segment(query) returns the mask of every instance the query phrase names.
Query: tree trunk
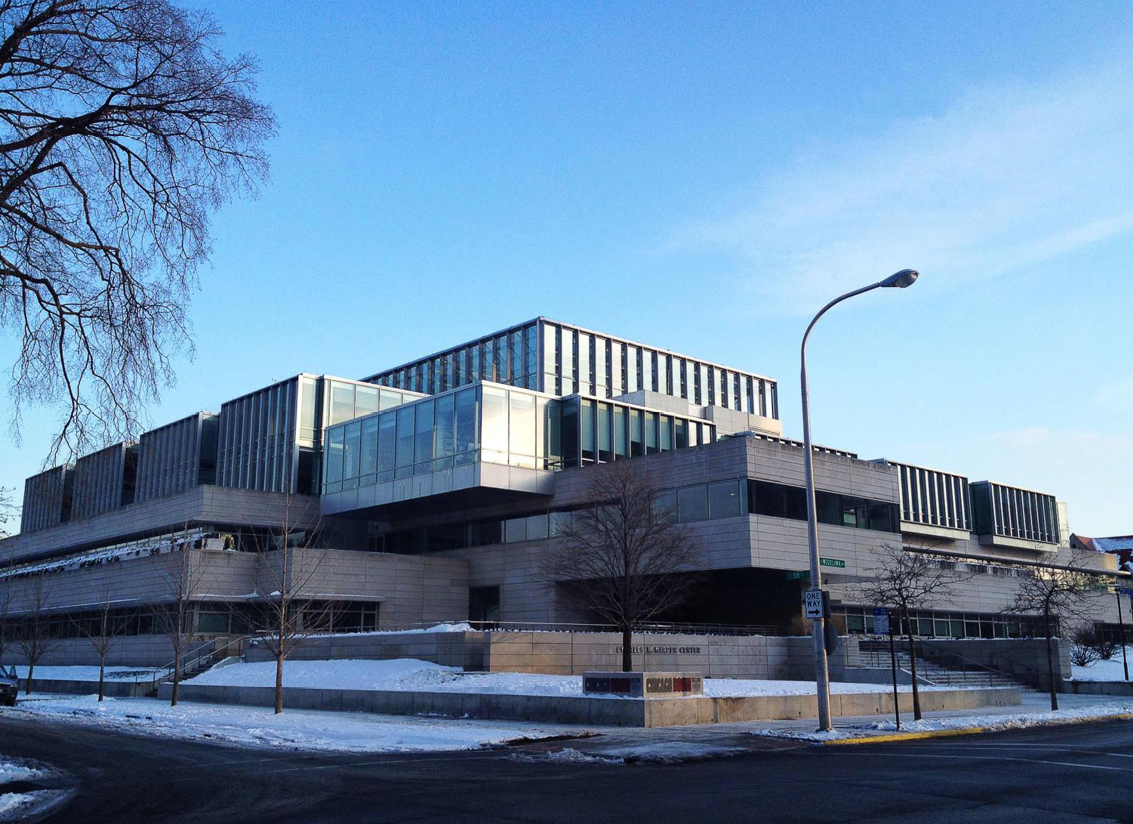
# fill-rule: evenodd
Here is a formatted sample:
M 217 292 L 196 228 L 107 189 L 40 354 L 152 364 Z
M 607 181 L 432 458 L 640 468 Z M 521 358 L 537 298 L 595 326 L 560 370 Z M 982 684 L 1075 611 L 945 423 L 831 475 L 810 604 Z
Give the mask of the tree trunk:
M 922 716 L 919 695 L 918 682 L 916 666 L 916 654 L 913 629 L 907 610 L 903 610 L 906 624 L 906 631 L 909 649 L 913 708 L 914 720 L 921 720 Z
M 284 661 L 282 648 L 276 658 L 274 709 L 275 714 L 279 714 L 283 712 L 283 665 Z
M 30 695 L 31 691 L 35 662 L 33 659 L 29 658 L 29 666 L 27 679 L 25 683 L 25 695 Z
M 181 671 L 181 654 L 179 650 L 175 653 L 174 668 L 174 677 L 171 698 L 171 707 L 177 706 L 178 702 L 178 696 Z
M 633 672 L 632 653 L 632 627 L 627 625 L 622 627 L 622 672 Z
M 100 658 L 100 667 L 98 693 L 98 702 L 102 702 L 104 699 L 104 683 L 105 661 L 105 653 Z
M 1052 645 L 1050 616 L 1049 611 L 1044 614 L 1044 619 L 1046 631 L 1046 647 L 1051 706 L 1052 711 L 1057 711 L 1058 707 L 1057 692 L 1055 680 Z

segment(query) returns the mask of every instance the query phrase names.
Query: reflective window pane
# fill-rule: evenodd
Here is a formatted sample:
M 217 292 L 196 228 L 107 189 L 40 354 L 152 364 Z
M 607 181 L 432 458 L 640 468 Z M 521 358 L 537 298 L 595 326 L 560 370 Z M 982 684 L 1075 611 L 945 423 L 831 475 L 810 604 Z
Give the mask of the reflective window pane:
M 333 424 L 349 420 L 354 417 L 354 399 L 355 389 L 353 385 L 336 382 L 332 382 L 331 395 L 331 410 L 329 423 Z
M 482 386 L 482 394 L 481 447 L 483 460 L 495 462 L 506 462 L 506 455 L 508 448 L 508 394 L 506 390 L 490 386 Z

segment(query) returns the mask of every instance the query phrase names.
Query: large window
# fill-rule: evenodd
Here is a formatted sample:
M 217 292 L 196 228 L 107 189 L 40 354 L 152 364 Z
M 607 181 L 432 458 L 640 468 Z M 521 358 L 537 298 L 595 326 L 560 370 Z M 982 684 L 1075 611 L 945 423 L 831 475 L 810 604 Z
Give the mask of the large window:
M 891 532 L 898 531 L 898 505 L 824 491 L 816 491 L 816 516 L 819 523 Z M 750 480 L 748 484 L 749 490 L 750 511 L 754 514 L 798 520 L 805 520 L 807 516 L 806 494 L 803 488 L 762 481 Z

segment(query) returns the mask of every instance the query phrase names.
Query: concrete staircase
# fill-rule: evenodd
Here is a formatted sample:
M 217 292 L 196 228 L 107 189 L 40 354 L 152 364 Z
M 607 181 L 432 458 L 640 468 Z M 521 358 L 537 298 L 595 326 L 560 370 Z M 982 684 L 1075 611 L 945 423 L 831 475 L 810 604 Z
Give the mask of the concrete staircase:
M 947 666 L 932 662 L 918 655 L 916 662 L 916 670 L 919 682 L 937 686 L 966 687 L 1021 687 L 1021 684 L 1004 674 L 971 662 L 965 662 L 957 658 L 954 664 Z M 886 669 L 891 667 L 890 651 L 886 642 L 860 642 L 860 662 L 863 667 Z M 897 650 L 897 668 L 907 673 L 911 672 L 911 660 L 907 651 Z

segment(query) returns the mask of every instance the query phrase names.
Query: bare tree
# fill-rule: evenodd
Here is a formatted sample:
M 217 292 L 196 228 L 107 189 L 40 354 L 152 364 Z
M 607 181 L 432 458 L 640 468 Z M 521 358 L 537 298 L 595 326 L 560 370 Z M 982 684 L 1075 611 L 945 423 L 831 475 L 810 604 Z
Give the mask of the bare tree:
M 11 535 L 11 525 L 18 513 L 19 509 L 13 502 L 14 490 L 8 487 L 0 487 L 0 539 L 6 538 Z
M 686 530 L 675 522 L 675 512 L 662 505 L 643 468 L 628 460 L 593 469 L 587 492 L 596 505 L 573 512 L 572 524 L 561 531 L 558 547 L 546 559 L 543 573 L 552 586 L 557 582 L 569 582 L 569 592 L 622 633 L 622 671 L 632 671 L 632 633 L 642 624 L 685 602 L 697 580 L 692 568 L 699 554 L 699 547 Z
M 170 552 L 164 558 L 163 576 L 168 596 L 167 603 L 157 610 L 158 622 L 170 642 L 173 653 L 173 677 L 171 706 L 177 706 L 185 654 L 199 637 L 193 607 L 193 597 L 199 594 L 205 568 L 197 563 L 191 545 L 189 530 L 187 526 L 183 533 L 174 539 Z
M 113 632 L 109 589 L 104 589 L 98 604 L 97 610 L 93 618 L 71 619 L 80 634 L 88 640 L 93 650 L 99 658 L 99 673 L 98 702 L 104 701 L 105 671 L 106 660 L 115 640 Z
M 58 639 L 52 635 L 50 629 L 51 619 L 48 612 L 49 592 L 42 575 L 33 575 L 25 585 L 23 605 L 21 612 L 20 628 L 15 638 L 15 646 L 27 660 L 28 674 L 25 684 L 25 694 L 30 694 L 36 666 L 42 658 L 56 646 Z
M 915 639 L 910 614 L 911 610 L 936 603 L 945 602 L 953 596 L 955 586 L 971 577 L 970 573 L 954 560 L 934 553 L 928 548 L 891 542 L 882 545 L 874 553 L 879 566 L 873 578 L 855 586 L 855 595 L 870 603 L 894 609 L 898 612 L 904 627 L 909 651 L 914 717 L 918 721 L 922 717 L 917 680 Z
M 207 12 L 182 10 L 167 0 L 4 0 L 0 10 L 0 230 L 0 324 L 18 341 L 9 390 L 12 402 L 11 431 L 18 441 L 22 408 L 28 404 L 59 404 L 65 413 L 49 459 L 136 432 L 141 408 L 173 381 L 171 354 L 192 347 L 185 313 L 198 268 L 210 250 L 210 214 L 235 193 L 252 193 L 268 171 L 264 143 L 276 130 L 271 110 L 254 99 L 256 62 L 248 55 L 227 59 L 216 50 L 221 33 Z
M 0 586 L 3 590 L 0 594 L 0 663 L 3 663 L 12 635 L 12 630 L 10 625 L 11 617 L 11 579 L 0 577 Z
M 270 534 L 261 557 L 256 588 L 261 595 L 259 630 L 263 633 L 261 640 L 273 656 L 275 663 L 274 712 L 283 713 L 284 664 L 289 657 L 310 635 L 330 631 L 337 603 L 335 598 L 314 599 L 315 592 L 312 586 L 319 577 L 327 553 L 314 549 L 319 526 L 298 529 L 292 516 L 292 499 L 288 496 L 279 527 Z
M 1064 564 L 1026 568 L 1030 574 L 1022 578 L 1009 612 L 1041 617 L 1046 641 L 1047 670 L 1051 709 L 1058 710 L 1057 692 L 1059 683 L 1055 676 L 1053 637 L 1056 626 L 1069 620 L 1085 618 L 1085 603 L 1097 589 L 1093 576 L 1088 571 L 1088 558 L 1094 554 L 1072 549 Z

